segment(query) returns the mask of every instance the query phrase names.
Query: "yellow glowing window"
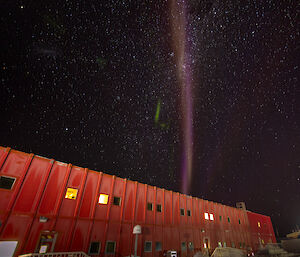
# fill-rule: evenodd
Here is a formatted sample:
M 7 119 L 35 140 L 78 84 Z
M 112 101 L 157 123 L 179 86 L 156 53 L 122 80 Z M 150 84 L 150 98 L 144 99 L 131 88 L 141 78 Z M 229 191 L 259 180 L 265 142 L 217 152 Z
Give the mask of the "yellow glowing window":
M 213 214 L 208 215 L 210 216 L 210 220 L 212 220 L 213 222 L 214 218 Z
M 204 216 L 206 220 L 209 220 L 209 214 L 208 213 L 204 213 Z
M 65 198 L 70 199 L 76 199 L 78 191 L 78 189 L 71 188 L 67 188 L 67 192 L 66 193 Z
M 259 221 L 258 224 L 257 222 L 259 229 L 261 226 L 260 222 Z
M 100 194 L 99 199 L 99 203 L 102 204 L 108 204 L 108 195 L 106 194 Z

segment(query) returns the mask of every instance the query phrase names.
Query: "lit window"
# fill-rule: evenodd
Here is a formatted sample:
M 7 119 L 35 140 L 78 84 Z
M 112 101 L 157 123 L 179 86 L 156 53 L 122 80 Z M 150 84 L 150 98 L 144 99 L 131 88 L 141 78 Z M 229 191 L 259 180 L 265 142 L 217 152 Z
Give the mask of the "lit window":
M 145 241 L 144 252 L 152 252 L 152 241 Z
M 187 216 L 191 216 L 191 210 L 187 210 Z
M 183 215 L 184 217 L 185 213 L 184 209 L 180 209 L 180 213 L 182 217 Z
M 65 198 L 74 200 L 75 199 L 76 199 L 78 191 L 78 189 L 71 188 L 67 188 L 67 189 L 66 193 Z
M 257 224 L 260 229 L 261 225 L 259 221 Z
M 115 252 L 115 247 L 116 243 L 113 241 L 108 241 L 107 240 L 106 245 L 105 253 L 110 254 L 114 254 Z
M 189 250 L 194 250 L 194 247 L 193 242 L 189 242 L 188 245 Z
M 119 197 L 114 197 L 113 200 L 113 204 L 119 206 L 121 205 L 121 198 Z
M 222 242 L 218 242 L 218 247 L 222 247 Z
M 156 211 L 158 212 L 162 212 L 162 206 L 159 204 L 157 204 L 156 207 Z
M 147 210 L 152 211 L 153 209 L 153 204 L 148 202 L 147 205 Z
M 207 248 L 207 244 L 205 242 L 204 244 L 204 248 Z
M 214 218 L 213 214 L 208 215 L 210 216 L 210 220 L 212 220 L 213 222 Z
M 12 189 L 13 186 L 16 179 L 16 178 L 4 176 L 0 176 L 0 188 L 3 189 L 8 189 L 8 190 Z
M 104 205 L 108 204 L 108 195 L 106 194 L 100 194 L 99 199 L 99 203 L 102 204 L 106 204 Z
M 208 213 L 204 213 L 204 216 L 206 220 L 209 220 L 209 214 Z
M 264 240 L 262 238 L 261 242 L 262 240 L 262 244 L 264 244 Z

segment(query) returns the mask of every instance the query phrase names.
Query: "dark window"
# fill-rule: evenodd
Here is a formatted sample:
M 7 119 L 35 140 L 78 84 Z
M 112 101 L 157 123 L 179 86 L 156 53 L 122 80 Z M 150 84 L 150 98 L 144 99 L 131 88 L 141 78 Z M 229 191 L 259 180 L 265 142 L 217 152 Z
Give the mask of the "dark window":
M 189 242 L 188 245 L 189 250 L 194 250 L 193 242 Z
M 191 216 L 191 210 L 187 210 L 187 216 Z
M 5 189 L 10 189 L 8 190 L 12 189 L 14 183 L 16 179 L 17 178 L 2 176 L 0 176 L 0 188 Z
M 185 213 L 184 209 L 180 209 L 180 215 L 183 216 L 185 215 Z
M 181 251 L 186 251 L 187 250 L 186 243 L 187 242 L 181 242 Z
M 106 247 L 105 251 L 107 254 L 111 254 L 115 253 L 115 244 L 117 244 L 113 241 L 107 241 L 106 243 Z
M 119 197 L 114 197 L 113 200 L 113 204 L 119 206 L 121 205 L 121 198 Z
M 162 243 L 160 242 L 156 242 L 155 245 L 155 250 L 157 251 L 161 251 L 162 249 Z
M 89 254 L 98 254 L 100 251 L 100 242 L 91 242 L 89 250 Z
M 228 223 L 230 223 L 230 218 L 228 216 Z
M 240 218 L 239 220 L 239 224 L 241 224 Z
M 152 252 L 152 241 L 145 241 L 144 252 Z
M 147 210 L 152 211 L 153 209 L 153 204 L 148 202 L 147 205 Z
M 219 216 L 220 221 L 222 221 L 222 216 Z
M 234 249 L 235 247 L 235 243 L 233 241 L 231 244 Z
M 242 243 L 240 241 L 239 244 L 240 248 L 242 248 Z
M 162 206 L 159 204 L 157 204 L 156 207 L 157 212 L 162 212 Z

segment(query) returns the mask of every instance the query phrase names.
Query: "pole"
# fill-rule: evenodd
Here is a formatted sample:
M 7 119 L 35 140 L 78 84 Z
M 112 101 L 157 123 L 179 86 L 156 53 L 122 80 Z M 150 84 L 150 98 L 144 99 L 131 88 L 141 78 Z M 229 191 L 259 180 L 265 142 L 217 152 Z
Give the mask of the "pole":
M 134 257 L 137 257 L 137 253 L 138 239 L 138 234 L 136 234 L 135 243 L 134 253 Z

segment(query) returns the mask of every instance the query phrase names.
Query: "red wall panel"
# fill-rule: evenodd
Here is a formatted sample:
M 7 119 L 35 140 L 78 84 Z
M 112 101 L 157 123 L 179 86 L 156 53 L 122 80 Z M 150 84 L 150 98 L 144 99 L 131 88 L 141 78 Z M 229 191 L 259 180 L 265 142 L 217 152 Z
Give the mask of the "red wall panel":
M 69 173 L 68 166 L 67 164 L 59 162 L 55 162 L 54 164 L 47 183 L 38 211 L 39 215 L 46 215 L 51 216 L 56 214 L 58 210 L 61 201 L 62 196 L 65 191 L 65 188 Z

